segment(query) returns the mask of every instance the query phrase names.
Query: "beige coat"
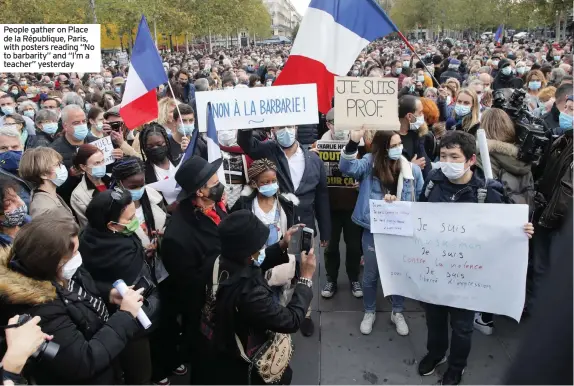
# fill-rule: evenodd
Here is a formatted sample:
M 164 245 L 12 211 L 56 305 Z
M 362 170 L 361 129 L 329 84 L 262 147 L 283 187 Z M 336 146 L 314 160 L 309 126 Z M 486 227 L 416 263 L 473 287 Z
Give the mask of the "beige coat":
M 59 195 L 54 196 L 44 191 L 37 191 L 32 194 L 30 206 L 30 214 L 33 219 L 40 216 L 47 214 L 53 218 L 69 219 L 71 221 L 75 221 L 75 219 L 72 211 Z
M 86 182 L 86 176 L 84 175 L 81 180 L 81 181 L 71 194 L 70 204 L 75 214 L 81 229 L 84 228 L 88 223 L 85 213 L 88 205 L 91 201 L 94 193 L 94 189 L 88 189 Z

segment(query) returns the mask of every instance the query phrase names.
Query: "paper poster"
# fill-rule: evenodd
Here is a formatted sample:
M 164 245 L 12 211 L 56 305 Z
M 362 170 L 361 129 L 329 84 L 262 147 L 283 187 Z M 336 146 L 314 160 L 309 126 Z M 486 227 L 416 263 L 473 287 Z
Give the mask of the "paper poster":
M 356 182 L 353 178 L 343 175 L 339 169 L 339 163 L 341 151 L 346 145 L 348 141 L 331 141 L 321 140 L 317 142 L 317 150 L 319 151 L 319 155 L 325 166 L 327 178 L 327 183 L 329 187 L 345 187 L 352 188 Z
M 111 164 L 115 161 L 112 155 L 113 149 L 113 144 L 110 136 L 106 136 L 102 138 L 90 143 L 90 144 L 95 146 L 97 147 L 103 152 L 105 165 L 107 165 Z
M 370 200 L 370 206 L 371 232 L 403 236 L 414 236 L 414 228 L 412 218 L 412 212 L 411 208 L 412 202 L 406 201 L 401 201 L 389 202 L 378 200 Z
M 367 129 L 384 130 L 399 130 L 400 126 L 398 115 L 398 81 L 394 78 L 381 78 L 367 77 L 363 78 L 353 77 L 335 77 L 335 98 L 334 109 L 335 131 L 359 129 L 363 126 Z
M 197 118 L 200 132 L 206 132 L 207 128 L 206 121 L 207 103 L 212 102 L 215 124 L 217 131 L 228 130 L 247 129 L 298 125 L 303 124 L 318 124 L 318 109 L 316 84 L 302 84 L 297 85 L 248 88 L 238 88 L 230 90 L 196 92 Z
M 526 274 L 528 262 L 528 239 L 522 228 L 528 221 L 528 205 L 452 203 L 411 203 L 411 218 L 414 225 L 414 236 L 410 237 L 375 233 L 374 238 L 378 266 L 383 289 L 385 295 L 399 295 L 429 303 L 510 316 L 519 322 L 525 299 Z

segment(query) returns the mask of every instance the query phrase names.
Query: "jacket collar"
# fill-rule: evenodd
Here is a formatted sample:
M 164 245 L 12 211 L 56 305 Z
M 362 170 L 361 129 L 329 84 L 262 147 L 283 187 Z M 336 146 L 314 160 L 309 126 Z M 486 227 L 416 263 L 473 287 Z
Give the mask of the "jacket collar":
M 282 193 L 278 196 L 282 199 L 293 204 L 294 206 L 298 206 L 300 202 L 299 198 L 294 194 L 292 193 Z M 241 192 L 241 196 L 245 197 L 249 197 L 253 199 L 255 198 L 257 191 L 254 189 L 249 185 L 245 185 L 242 190 Z
M 57 299 L 56 291 L 51 282 L 32 279 L 18 272 L 11 270 L 8 265 L 10 250 L 9 248 L 4 248 L 0 250 L 0 298 L 2 298 L 4 303 L 14 304 L 33 305 L 43 304 Z

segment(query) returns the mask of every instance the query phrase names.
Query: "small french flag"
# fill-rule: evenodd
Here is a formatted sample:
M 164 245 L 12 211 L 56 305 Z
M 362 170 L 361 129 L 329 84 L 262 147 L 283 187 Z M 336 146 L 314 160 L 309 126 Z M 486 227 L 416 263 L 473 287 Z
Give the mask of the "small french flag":
M 302 21 L 287 62 L 274 85 L 286 85 L 316 83 L 317 87 L 319 110 L 323 113 L 327 113 L 331 107 L 331 102 L 334 95 L 334 77 L 346 75 L 359 54 L 370 42 L 393 32 L 398 32 L 398 28 L 374 0 L 312 0 Z
M 135 43 L 133 48 L 130 66 L 122 101 L 120 107 L 120 114 L 127 128 L 131 129 L 151 121 L 158 118 L 158 105 L 156 91 L 156 87 L 169 81 L 163 67 L 162 62 L 151 35 L 145 16 L 142 16 L 138 29 Z

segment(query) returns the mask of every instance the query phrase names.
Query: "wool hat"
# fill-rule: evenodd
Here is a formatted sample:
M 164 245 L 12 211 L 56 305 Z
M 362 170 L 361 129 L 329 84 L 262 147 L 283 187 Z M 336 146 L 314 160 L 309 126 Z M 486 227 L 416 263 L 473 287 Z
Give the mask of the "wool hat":
M 221 221 L 218 227 L 219 238 L 221 245 L 221 256 L 227 259 L 242 262 L 248 257 L 260 250 L 265 244 L 269 236 L 270 231 L 250 210 L 242 209 L 231 214 Z
M 175 175 L 175 180 L 182 189 L 181 193 L 177 196 L 177 201 L 182 201 L 195 195 L 196 191 L 203 187 L 212 176 L 216 174 L 222 162 L 222 158 L 218 159 L 211 163 L 199 156 L 192 156 L 181 165 Z

